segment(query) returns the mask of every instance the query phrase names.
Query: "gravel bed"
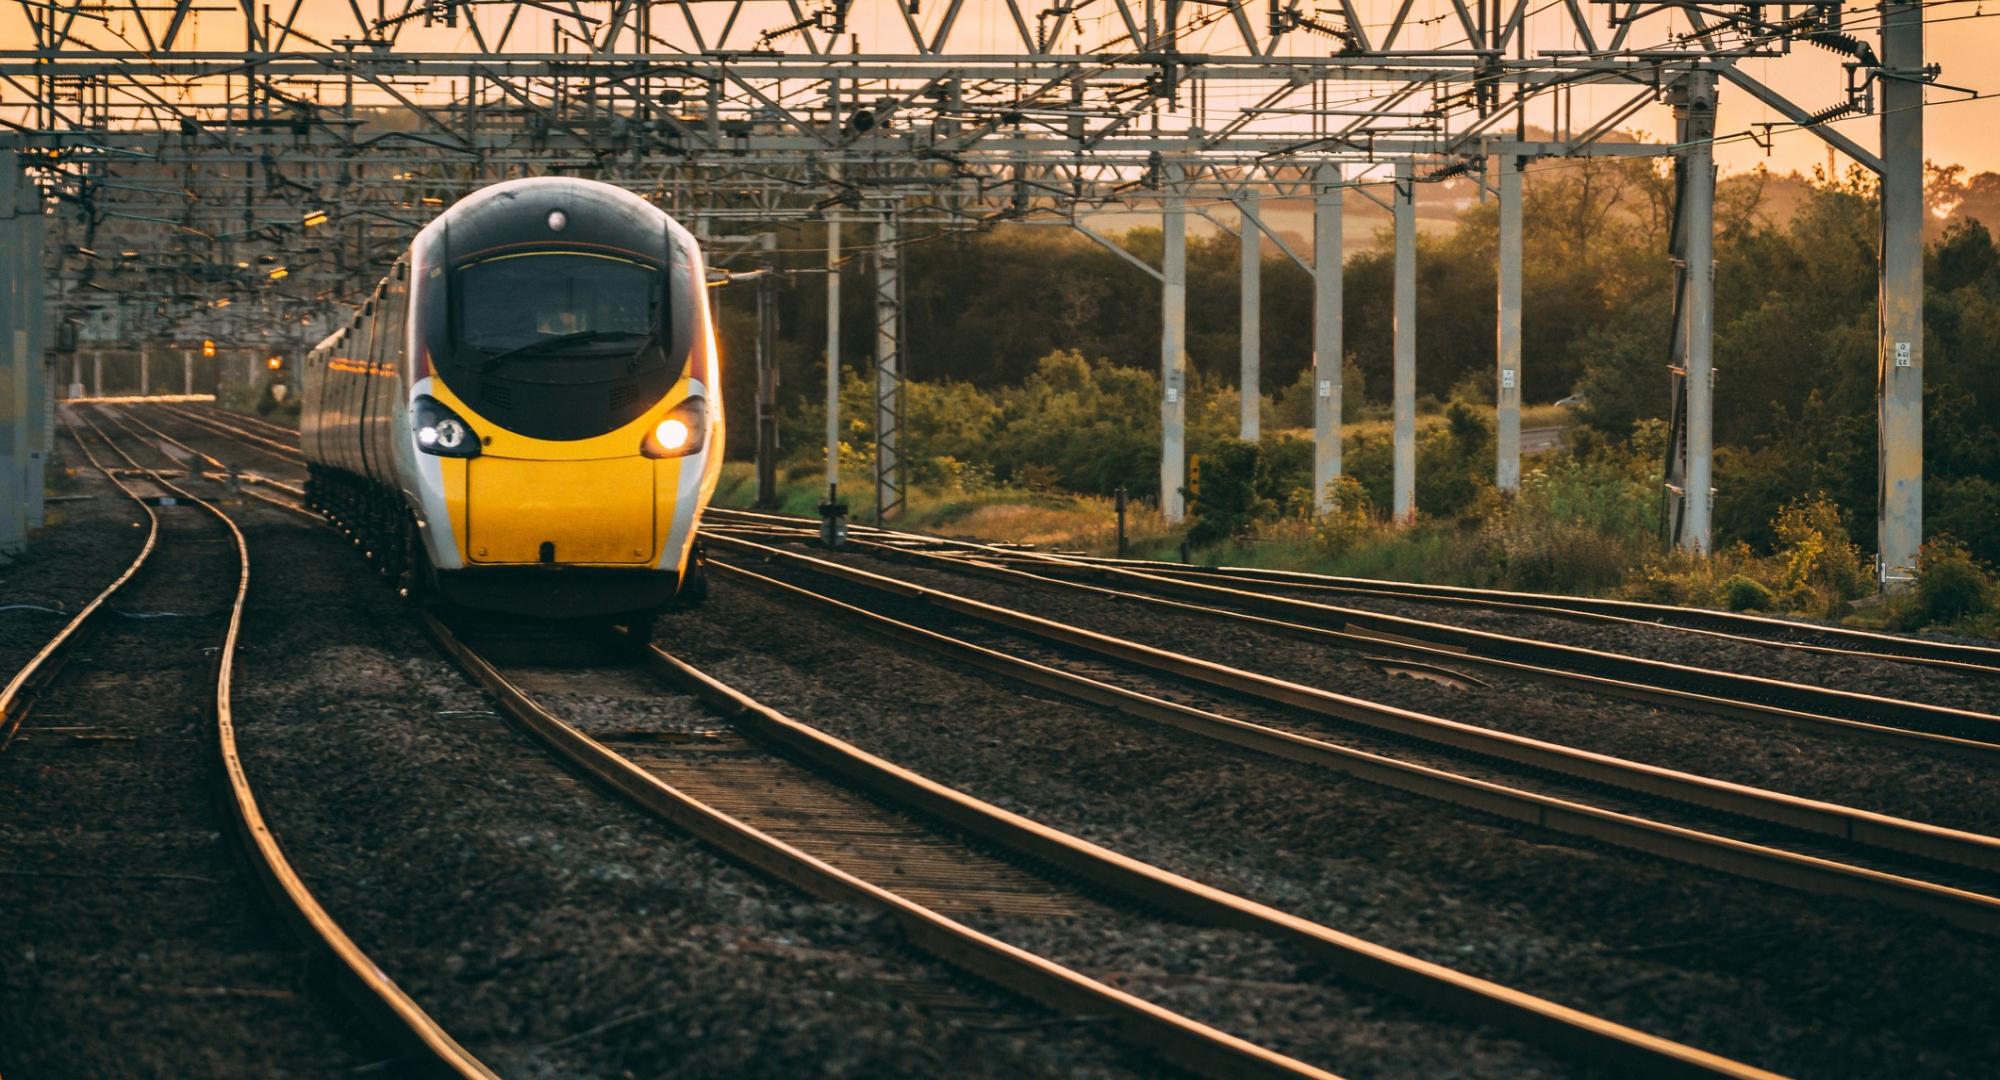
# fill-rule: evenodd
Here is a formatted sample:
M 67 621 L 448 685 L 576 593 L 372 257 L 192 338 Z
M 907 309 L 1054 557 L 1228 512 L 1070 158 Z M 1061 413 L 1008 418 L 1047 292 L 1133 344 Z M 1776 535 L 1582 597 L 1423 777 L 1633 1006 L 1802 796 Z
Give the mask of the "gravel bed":
M 1366 987 L 1343 986 L 1262 935 L 1186 925 L 1133 910 L 1114 910 L 1079 896 L 1077 905 L 1093 914 L 1070 918 L 960 917 L 982 931 L 1263 1046 L 1351 1077 L 1429 1077 L 1443 1075 L 1513 1077 L 1578 1075 L 1579 1070 L 1500 1033 L 1431 1014 Z M 508 666 L 508 676 L 554 712 L 598 739 L 610 741 L 652 734 L 723 730 L 726 726 L 687 695 L 666 691 L 648 676 L 629 668 L 575 670 Z M 836 843 L 820 856 L 846 867 L 846 852 Z M 481 653 L 500 664 L 504 656 L 481 642 Z M 875 881 L 894 890 L 895 879 Z
M 10 561 L 0 560 L 0 686 L 13 676 L 69 619 L 129 566 L 145 541 L 145 514 L 108 480 L 91 468 L 77 446 L 66 437 L 60 437 L 48 471 L 49 493 L 61 499 L 47 504 L 46 526 L 29 537 L 27 551 Z
M 0 760 L 7 810 L 0 822 L 0 1065 L 8 1077 L 245 1076 L 335 1076 L 369 1064 L 372 1040 L 353 1028 L 346 1001 L 308 979 L 307 958 L 264 902 L 261 888 L 236 849 L 233 823 L 224 815 L 209 700 L 213 689 L 209 649 L 220 639 L 238 563 L 223 530 L 204 510 L 162 507 L 162 543 L 149 570 L 121 594 L 120 609 L 136 617 L 108 618 L 80 648 Z M 119 545 L 129 530 L 120 516 L 67 525 L 64 536 L 82 548 Z
M 1493 673 L 1476 673 L 1490 685 L 1463 689 L 1385 672 L 1350 649 L 1295 639 L 1244 624 L 1198 618 L 1064 590 L 1026 589 L 967 574 L 950 573 L 855 555 L 834 558 L 873 572 L 938 587 L 961 595 L 1359 698 L 1639 761 L 1956 828 L 2000 835 L 2000 801 L 1993 800 L 1994 770 L 1974 762 L 1699 712 L 1671 709 Z
M 509 1077 L 820 1075 L 1124 1076 L 1154 1071 L 1091 1032 L 1047 1023 L 1047 1013 L 967 983 L 907 948 L 892 925 L 843 905 L 820 903 L 740 869 L 561 772 L 542 752 L 494 715 L 492 703 L 440 659 L 409 614 L 330 530 L 307 528 L 268 510 L 245 512 L 254 557 L 252 601 L 237 709 L 250 771 L 291 857 L 327 908 L 392 976 L 467 1046 Z
M 1871 905 L 1814 898 L 1583 843 L 1308 768 L 1232 752 L 1190 737 L 1133 726 L 1006 681 L 952 671 L 905 648 L 865 634 L 826 633 L 823 615 L 718 575 L 709 605 L 661 625 L 664 645 L 773 706 L 940 781 L 1123 852 L 1376 941 L 1639 1027 L 1775 1069 L 1824 1076 L 1979 1073 L 2000 1051 L 2000 1037 L 1989 1024 L 1991 974 L 2000 952 L 1993 942 Z
M 1610 622 L 1390 598 L 1302 592 L 1264 584 L 1230 584 L 1234 587 L 1326 604 L 1636 656 L 1799 683 L 1991 713 L 2000 713 L 2000 677 L 1957 671 L 1920 664 L 1774 647 L 1654 626 Z

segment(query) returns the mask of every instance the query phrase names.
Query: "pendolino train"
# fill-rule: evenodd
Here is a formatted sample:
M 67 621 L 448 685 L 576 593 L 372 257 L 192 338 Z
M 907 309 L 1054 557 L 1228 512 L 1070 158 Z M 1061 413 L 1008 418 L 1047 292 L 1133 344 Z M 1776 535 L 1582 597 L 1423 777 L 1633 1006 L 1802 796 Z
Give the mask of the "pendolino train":
M 724 438 L 719 372 L 702 255 L 689 232 L 653 204 L 614 186 L 572 178 L 534 178 L 491 185 L 461 200 L 422 230 L 347 326 L 317 345 L 303 363 L 301 437 L 310 472 L 308 500 L 352 533 L 378 566 L 412 592 L 477 609 L 556 616 L 645 616 L 703 588 L 695 525 L 717 482 Z

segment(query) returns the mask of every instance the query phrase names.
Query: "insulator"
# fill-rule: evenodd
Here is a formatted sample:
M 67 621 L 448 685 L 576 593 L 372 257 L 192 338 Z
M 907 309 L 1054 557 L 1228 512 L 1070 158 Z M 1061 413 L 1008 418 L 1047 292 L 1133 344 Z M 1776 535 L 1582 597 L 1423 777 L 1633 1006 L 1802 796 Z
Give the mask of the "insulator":
M 1851 100 L 1822 109 L 1799 120 L 1800 126 L 1805 127 L 1817 126 L 1859 111 L 1860 105 Z
M 1879 62 L 1869 45 L 1850 35 L 1834 31 L 1818 31 L 1806 35 L 1804 40 L 1819 47 L 1854 58 L 1866 67 L 1878 67 Z

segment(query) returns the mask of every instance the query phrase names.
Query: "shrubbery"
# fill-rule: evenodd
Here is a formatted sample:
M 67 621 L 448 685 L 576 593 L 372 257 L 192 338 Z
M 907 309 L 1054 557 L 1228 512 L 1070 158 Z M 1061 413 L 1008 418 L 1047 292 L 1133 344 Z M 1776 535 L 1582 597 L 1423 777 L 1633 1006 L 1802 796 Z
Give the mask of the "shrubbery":
M 1995 608 L 2000 602 L 2000 587 L 1989 568 L 1977 562 L 1963 544 L 1949 536 L 1941 536 L 1924 545 L 1920 551 L 1915 588 L 1895 603 L 1891 620 L 1902 628 L 1912 629 L 1923 626 L 1961 626 L 1986 636 L 1996 636 Z

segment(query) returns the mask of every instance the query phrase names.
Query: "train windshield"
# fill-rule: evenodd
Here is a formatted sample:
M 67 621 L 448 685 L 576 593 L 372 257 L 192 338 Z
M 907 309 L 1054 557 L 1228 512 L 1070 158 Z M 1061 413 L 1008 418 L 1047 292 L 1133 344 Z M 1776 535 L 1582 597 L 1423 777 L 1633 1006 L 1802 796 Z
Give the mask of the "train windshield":
M 658 337 L 663 330 L 661 276 L 657 268 L 622 258 L 570 252 L 543 252 L 488 259 L 466 267 L 459 272 L 457 334 L 460 345 L 489 353 L 536 352 L 565 353 L 578 346 L 621 345 L 628 349 Z

